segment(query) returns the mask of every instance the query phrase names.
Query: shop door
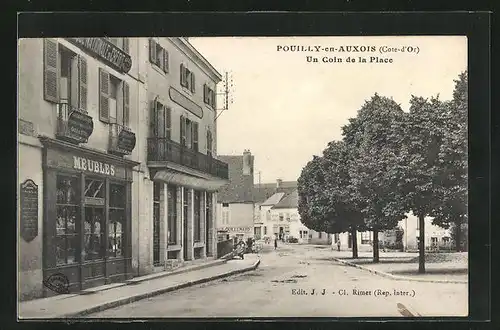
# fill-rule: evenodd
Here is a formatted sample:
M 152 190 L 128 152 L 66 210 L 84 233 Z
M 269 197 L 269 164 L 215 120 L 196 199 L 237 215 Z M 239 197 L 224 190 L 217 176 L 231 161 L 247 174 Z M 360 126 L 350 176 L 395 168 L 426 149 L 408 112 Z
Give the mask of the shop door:
M 86 205 L 85 209 L 84 236 L 83 234 L 84 247 L 82 255 L 83 259 L 82 266 L 82 288 L 105 284 L 105 263 L 104 258 L 106 250 L 105 245 L 106 238 L 105 235 L 105 210 L 103 206 L 87 206 Z

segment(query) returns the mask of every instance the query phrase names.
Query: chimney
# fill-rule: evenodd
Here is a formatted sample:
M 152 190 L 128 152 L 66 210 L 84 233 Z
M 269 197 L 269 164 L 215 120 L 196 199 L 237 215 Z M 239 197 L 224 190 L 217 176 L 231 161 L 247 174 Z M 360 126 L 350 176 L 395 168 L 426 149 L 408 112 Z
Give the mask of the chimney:
M 276 182 L 276 187 L 277 189 L 281 188 L 282 184 L 282 179 L 277 179 Z
M 243 153 L 243 175 L 249 175 L 253 174 L 253 167 L 252 156 L 250 150 L 245 149 Z

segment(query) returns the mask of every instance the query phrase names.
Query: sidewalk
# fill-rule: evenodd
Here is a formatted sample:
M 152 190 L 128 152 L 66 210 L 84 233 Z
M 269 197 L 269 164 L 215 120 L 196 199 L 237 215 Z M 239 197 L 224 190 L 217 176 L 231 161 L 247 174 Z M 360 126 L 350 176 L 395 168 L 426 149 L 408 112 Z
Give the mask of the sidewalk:
M 352 251 L 338 251 L 334 250 L 331 254 L 334 259 L 344 264 L 368 271 L 379 275 L 397 280 L 406 280 L 424 282 L 447 283 L 468 283 L 468 264 L 466 254 L 454 253 L 432 253 L 426 254 L 426 262 L 425 264 L 426 274 L 418 274 L 418 253 L 392 252 L 386 252 L 380 251 L 379 258 L 379 263 L 373 263 L 373 252 L 358 252 L 358 259 L 352 259 Z M 440 257 L 446 256 L 449 258 L 441 258 L 450 260 L 439 261 Z
M 107 290 L 89 291 L 85 294 L 71 294 L 33 300 L 19 303 L 18 312 L 19 319 L 73 318 L 115 307 L 186 287 L 222 278 L 257 268 L 260 262 L 259 256 L 255 254 L 246 254 L 244 260 L 232 260 L 213 266 L 190 271 L 174 272 L 168 275 L 160 277 L 156 274 L 136 278 L 125 283 L 113 284 Z

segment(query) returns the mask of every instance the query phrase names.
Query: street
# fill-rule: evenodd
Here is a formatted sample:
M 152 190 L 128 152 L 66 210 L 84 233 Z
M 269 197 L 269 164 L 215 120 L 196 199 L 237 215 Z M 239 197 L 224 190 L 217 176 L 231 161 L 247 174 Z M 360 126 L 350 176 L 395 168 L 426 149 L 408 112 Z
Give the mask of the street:
M 468 284 L 450 284 L 407 281 L 397 281 L 379 276 L 363 270 L 345 266 L 333 260 L 330 246 L 300 245 L 291 245 L 281 244 L 276 251 L 267 245 L 261 255 L 261 264 L 257 270 L 161 295 L 87 316 L 93 318 L 190 317 L 383 317 L 401 317 L 396 304 L 400 303 L 423 316 L 466 316 L 468 308 Z

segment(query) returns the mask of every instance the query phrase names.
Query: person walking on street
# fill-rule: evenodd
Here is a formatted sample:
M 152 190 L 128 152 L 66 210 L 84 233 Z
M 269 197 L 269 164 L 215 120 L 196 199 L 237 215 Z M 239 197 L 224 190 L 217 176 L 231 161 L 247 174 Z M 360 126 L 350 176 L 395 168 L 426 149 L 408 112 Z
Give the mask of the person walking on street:
M 340 251 L 340 247 L 341 243 L 339 238 L 337 241 L 337 250 Z
M 277 234 L 273 234 L 274 248 L 276 251 L 277 247 L 277 243 L 278 239 L 276 235 Z

